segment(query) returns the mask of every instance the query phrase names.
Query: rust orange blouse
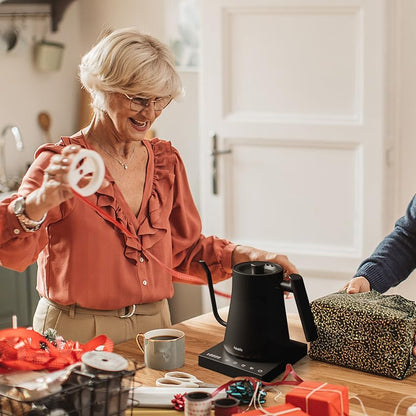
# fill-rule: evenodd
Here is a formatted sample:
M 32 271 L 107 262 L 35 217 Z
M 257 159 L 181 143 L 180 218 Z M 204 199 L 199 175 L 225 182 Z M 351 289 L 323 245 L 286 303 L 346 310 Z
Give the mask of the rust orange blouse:
M 144 141 L 149 157 L 142 205 L 136 217 L 127 204 L 108 170 L 105 174 L 109 184 L 87 198 L 139 237 L 138 240 L 128 236 L 82 201 L 75 197 L 48 212 L 46 219 L 37 232 L 24 232 L 13 212 L 11 202 L 20 195 L 26 195 L 41 186 L 44 170 L 53 154 L 61 151 L 62 147 L 72 143 L 91 149 L 81 132 L 71 137 L 63 137 L 59 143 L 45 145 L 38 149 L 35 159 L 24 178 L 18 192 L 0 203 L 0 265 L 20 272 L 37 260 L 38 264 L 37 288 L 40 295 L 60 304 L 66 305 L 75 303 L 86 308 L 110 310 L 136 304 L 152 302 L 173 296 L 173 278 L 170 273 L 141 251 L 142 247 L 158 258 L 162 263 L 179 271 L 205 277 L 198 260 L 205 260 L 211 271 L 215 282 L 231 277 L 231 255 L 235 245 L 227 240 L 201 235 L 201 222 L 190 191 L 184 165 L 177 151 L 169 142 L 158 139 Z

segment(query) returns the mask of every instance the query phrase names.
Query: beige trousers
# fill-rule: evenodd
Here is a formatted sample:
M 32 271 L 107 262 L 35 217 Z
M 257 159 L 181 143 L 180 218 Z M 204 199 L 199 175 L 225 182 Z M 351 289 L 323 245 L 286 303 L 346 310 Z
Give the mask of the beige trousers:
M 115 344 L 123 342 L 130 339 L 134 339 L 139 332 L 145 332 L 152 329 L 171 327 L 170 313 L 168 303 L 166 299 L 152 303 L 136 305 L 134 313 L 130 316 L 122 317 L 129 314 L 134 310 L 131 308 L 127 310 L 123 309 L 111 311 L 104 311 L 82 308 L 76 305 L 72 305 L 66 306 L 57 304 L 45 298 L 41 298 L 34 315 L 33 324 L 33 329 L 43 334 L 49 328 L 57 330 L 57 334 L 68 340 L 78 341 L 84 343 L 97 336 L 103 334 L 110 338 Z

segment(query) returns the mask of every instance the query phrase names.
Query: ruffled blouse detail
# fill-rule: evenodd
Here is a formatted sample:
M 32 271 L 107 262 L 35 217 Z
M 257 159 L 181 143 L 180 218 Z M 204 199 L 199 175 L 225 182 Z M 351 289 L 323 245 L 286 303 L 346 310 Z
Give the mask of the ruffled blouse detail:
M 143 141 L 148 151 L 148 160 L 147 175 L 144 188 L 142 206 L 137 219 L 131 212 L 127 213 L 119 203 L 117 198 L 123 198 L 107 168 L 105 178 L 109 181 L 108 185 L 98 190 L 95 194 L 88 197 L 95 204 L 134 235 L 137 235 L 138 239 L 133 238 L 120 230 L 116 229 L 123 237 L 125 244 L 124 256 L 136 265 L 139 261 L 142 249 L 149 249 L 163 239 L 168 231 L 169 218 L 173 204 L 173 186 L 175 178 L 175 166 L 177 158 L 171 143 L 156 138 L 149 141 Z M 77 144 L 84 148 L 92 149 L 82 133 L 71 137 L 62 137 L 60 142 L 56 145 L 50 145 L 42 146 L 38 153 L 44 150 L 60 151 L 58 149 L 70 144 Z M 97 214 L 107 220 L 98 212 Z
M 162 141 L 158 139 L 154 139 L 150 142 L 153 155 L 153 164 L 152 187 L 150 195 L 146 207 L 148 212 L 144 212 L 144 218 L 140 217 L 141 222 L 139 232 L 144 249 L 149 249 L 164 237 L 168 231 L 169 217 L 172 210 L 173 202 L 173 187 L 175 176 L 174 172 L 177 159 L 170 143 Z M 151 152 L 149 152 L 149 161 L 150 163 Z

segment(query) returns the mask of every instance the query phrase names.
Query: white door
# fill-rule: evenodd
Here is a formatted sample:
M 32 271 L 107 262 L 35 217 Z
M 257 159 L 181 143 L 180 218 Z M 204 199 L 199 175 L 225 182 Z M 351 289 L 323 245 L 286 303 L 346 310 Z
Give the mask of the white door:
M 303 275 L 310 300 L 337 290 L 351 277 L 365 253 L 369 253 L 382 236 L 383 227 L 384 117 L 384 75 L 385 0 L 208 0 L 202 2 L 201 135 L 201 210 L 205 234 L 215 234 L 239 243 L 288 254 Z M 217 156 L 216 162 L 212 155 L 214 135 L 217 140 L 217 151 L 231 151 Z

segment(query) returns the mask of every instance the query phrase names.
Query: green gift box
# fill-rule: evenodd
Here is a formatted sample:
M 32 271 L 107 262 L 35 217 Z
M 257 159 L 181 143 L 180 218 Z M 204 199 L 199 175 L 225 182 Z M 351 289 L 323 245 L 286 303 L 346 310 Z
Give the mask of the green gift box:
M 310 344 L 309 354 L 310 358 L 371 373 L 398 379 L 402 379 L 416 372 L 416 360 L 412 353 L 416 328 L 416 314 L 415 303 L 398 295 L 383 295 L 373 290 L 365 293 L 348 294 L 344 291 L 331 294 L 313 301 L 311 307 L 318 333 L 317 339 Z

